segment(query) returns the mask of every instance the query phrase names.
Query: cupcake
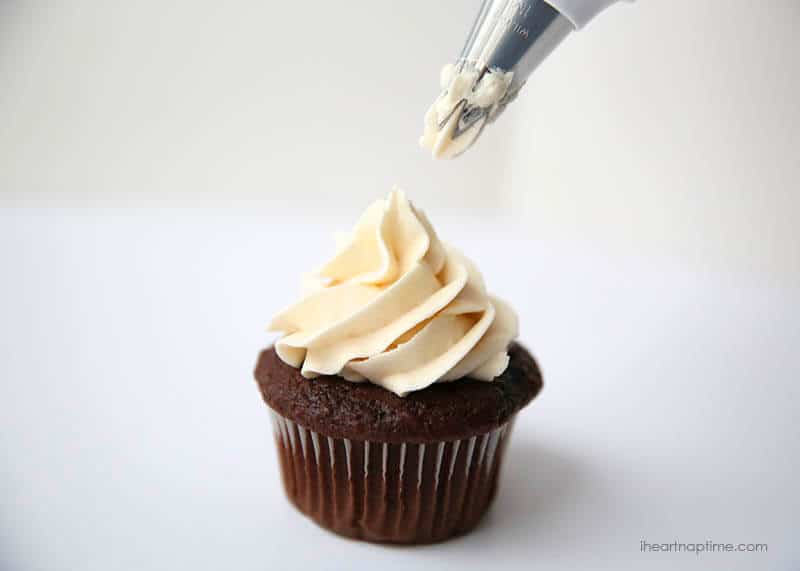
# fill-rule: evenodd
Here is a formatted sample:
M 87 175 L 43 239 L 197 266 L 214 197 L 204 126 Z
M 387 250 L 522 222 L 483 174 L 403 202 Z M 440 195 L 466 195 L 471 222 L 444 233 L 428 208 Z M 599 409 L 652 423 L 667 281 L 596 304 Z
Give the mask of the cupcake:
M 285 491 L 291 503 L 317 523 L 341 535 L 370 541 L 414 544 L 440 541 L 470 531 L 486 512 L 496 492 L 499 472 L 516 415 L 542 388 L 541 374 L 530 352 L 514 341 L 518 331 L 517 316 L 507 303 L 487 293 L 480 272 L 462 253 L 440 241 L 425 215 L 398 190 L 369 206 L 350 234 L 343 236 L 332 259 L 305 280 L 305 296 L 272 318 L 269 329 L 283 335 L 259 355 L 254 377 L 271 414 Z

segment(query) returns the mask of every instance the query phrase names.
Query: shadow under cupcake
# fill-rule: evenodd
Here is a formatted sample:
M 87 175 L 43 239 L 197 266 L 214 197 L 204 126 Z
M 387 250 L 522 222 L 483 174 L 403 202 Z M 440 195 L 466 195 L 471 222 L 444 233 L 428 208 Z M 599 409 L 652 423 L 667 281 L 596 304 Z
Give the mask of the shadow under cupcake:
M 504 302 L 487 294 L 480 273 L 458 252 L 441 244 L 427 219 L 398 191 L 372 205 L 342 243 L 334 259 L 315 273 L 303 299 L 274 318 L 269 328 L 285 334 L 259 357 L 254 376 L 271 413 L 285 490 L 293 505 L 320 525 L 344 536 L 377 542 L 417 544 L 441 541 L 472 530 L 488 509 L 497 490 L 498 477 L 516 414 L 535 397 L 543 385 L 539 369 L 529 352 L 513 340 L 517 333 L 517 316 Z

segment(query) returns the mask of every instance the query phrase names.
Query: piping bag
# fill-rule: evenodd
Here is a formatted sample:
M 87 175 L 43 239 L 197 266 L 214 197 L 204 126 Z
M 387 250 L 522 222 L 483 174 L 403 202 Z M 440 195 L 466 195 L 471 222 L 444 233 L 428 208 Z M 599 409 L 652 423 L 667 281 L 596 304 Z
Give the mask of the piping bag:
M 459 57 L 454 64 L 448 64 L 442 70 L 440 80 L 442 92 L 425 115 L 424 133 L 420 139 L 420 145 L 431 152 L 434 158 L 441 159 L 457 157 L 473 145 L 488 124 L 494 121 L 518 94 L 532 73 L 569 34 L 582 28 L 595 16 L 619 0 L 483 0 L 482 4 Z

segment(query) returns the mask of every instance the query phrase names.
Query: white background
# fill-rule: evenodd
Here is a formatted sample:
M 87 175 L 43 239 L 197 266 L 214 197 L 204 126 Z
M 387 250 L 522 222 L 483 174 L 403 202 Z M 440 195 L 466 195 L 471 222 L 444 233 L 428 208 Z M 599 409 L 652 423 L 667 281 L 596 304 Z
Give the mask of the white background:
M 793 29 L 800 13 L 797 2 L 646 0 L 613 8 L 559 48 L 530 81 L 521 97 L 463 160 L 436 164 L 415 147 L 423 110 L 436 93 L 437 69 L 458 52 L 478 2 L 116 3 L 0 2 L 0 545 L 0 569 L 485 568 L 578 568 L 606 564 L 618 569 L 792 569 L 798 566 L 798 378 L 800 374 L 800 239 L 795 222 L 800 206 L 800 75 Z M 497 502 L 484 525 L 470 536 L 437 546 L 401 550 L 356 543 L 330 536 L 294 512 L 282 497 L 265 411 L 250 376 L 255 355 L 271 338 L 262 331 L 270 315 L 297 295 L 298 277 L 332 252 L 331 233 L 352 224 L 364 206 L 397 183 L 427 212 L 443 238 L 458 245 L 482 267 L 490 289 L 511 301 L 520 312 L 523 339 L 543 365 L 546 389 L 519 420 Z M 769 554 L 641 554 L 639 540 L 654 542 L 768 542 Z

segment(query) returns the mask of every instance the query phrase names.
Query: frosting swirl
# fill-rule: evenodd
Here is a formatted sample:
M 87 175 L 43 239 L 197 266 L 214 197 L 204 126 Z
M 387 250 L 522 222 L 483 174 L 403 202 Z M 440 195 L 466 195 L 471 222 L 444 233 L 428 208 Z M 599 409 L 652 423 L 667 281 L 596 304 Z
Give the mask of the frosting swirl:
M 306 284 L 307 294 L 300 301 L 277 314 L 269 324 L 269 330 L 285 333 L 275 344 L 276 352 L 284 362 L 300 369 L 304 377 L 338 374 L 350 381 L 371 381 L 401 396 L 438 382 L 451 381 L 465 376 L 490 382 L 505 370 L 508 363 L 507 346 L 517 334 L 517 316 L 506 303 L 487 294 L 481 274 L 470 261 L 457 251 L 441 242 L 423 212 L 415 208 L 401 190 L 394 190 L 386 200 L 378 200 L 365 211 L 352 232 L 342 237 L 334 257 L 312 275 Z

